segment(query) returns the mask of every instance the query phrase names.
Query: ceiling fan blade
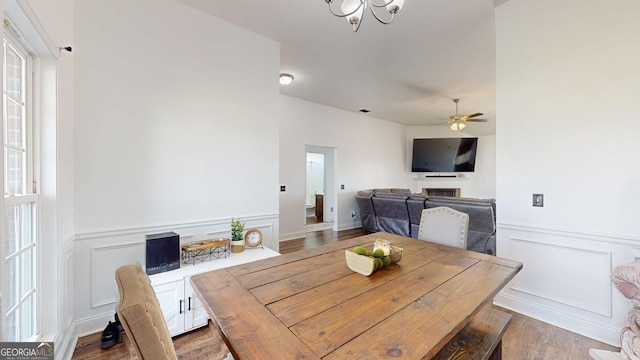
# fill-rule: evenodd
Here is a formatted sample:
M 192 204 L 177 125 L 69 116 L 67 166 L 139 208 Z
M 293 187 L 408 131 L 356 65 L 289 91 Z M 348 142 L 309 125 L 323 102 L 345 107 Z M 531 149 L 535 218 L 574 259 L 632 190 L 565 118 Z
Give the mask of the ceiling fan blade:
M 471 118 L 483 115 L 483 113 L 476 113 L 474 114 L 462 116 L 461 120 L 467 120 Z
M 471 122 L 486 122 L 490 120 L 488 119 L 468 119 L 464 121 Z

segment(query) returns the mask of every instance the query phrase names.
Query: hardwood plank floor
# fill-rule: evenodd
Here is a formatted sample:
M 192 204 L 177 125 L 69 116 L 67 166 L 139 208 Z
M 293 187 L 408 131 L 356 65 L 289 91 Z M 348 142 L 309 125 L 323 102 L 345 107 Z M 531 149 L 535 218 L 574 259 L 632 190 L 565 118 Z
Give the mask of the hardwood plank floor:
M 619 349 L 534 319 L 506 309 L 499 308 L 512 314 L 512 320 L 503 338 L 502 347 L 503 360 L 581 360 L 590 359 L 588 352 L 590 348 L 595 348 L 613 351 L 619 351 Z M 117 359 L 137 359 L 133 350 L 128 348 L 129 342 L 123 332 L 124 342 L 104 350 L 100 349 L 100 332 L 79 338 L 72 359 L 102 359 L 106 360 Z M 211 325 L 173 338 L 179 359 L 186 360 L 209 359 L 216 349 L 210 349 L 208 340 L 210 336 L 210 331 L 217 331 Z M 280 242 L 280 252 L 284 254 L 325 244 L 348 239 L 365 234 L 363 230 L 359 228 L 337 232 L 328 230 L 309 233 L 303 238 Z

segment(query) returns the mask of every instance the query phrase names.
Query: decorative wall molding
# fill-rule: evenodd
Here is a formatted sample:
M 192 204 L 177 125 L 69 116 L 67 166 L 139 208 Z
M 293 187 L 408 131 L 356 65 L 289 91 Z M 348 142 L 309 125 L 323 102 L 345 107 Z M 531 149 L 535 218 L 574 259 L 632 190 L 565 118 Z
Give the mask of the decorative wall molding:
M 145 242 L 129 242 L 91 247 L 91 275 L 90 279 L 91 293 L 91 307 L 94 308 L 115 303 L 117 299 L 115 295 L 117 291 L 113 292 L 115 285 L 115 280 L 113 280 L 113 286 L 107 286 L 104 282 L 104 278 L 113 278 L 115 271 L 120 264 L 137 261 L 140 257 L 139 252 L 144 253 Z M 118 262 L 111 261 L 118 258 Z
M 548 323 L 553 325 L 614 346 L 619 346 L 620 327 L 612 326 L 607 324 L 599 323 L 586 319 L 577 318 L 573 314 L 552 308 L 501 292 L 494 300 L 495 305 L 523 314 L 534 319 Z
M 628 310 L 627 305 L 615 292 L 609 275 L 616 264 L 627 262 L 631 254 L 630 248 L 638 247 L 638 238 L 609 234 L 600 234 L 552 228 L 542 228 L 529 225 L 498 223 L 497 236 L 498 256 L 512 259 L 523 262 L 523 269 L 494 299 L 495 304 L 551 324 L 618 347 L 620 330 L 625 325 Z
M 260 224 L 262 225 L 257 225 L 245 226 L 245 230 L 252 228 L 258 229 L 262 232 L 264 237 L 269 237 L 269 238 L 273 237 L 273 224 Z M 230 237 L 230 229 L 224 229 L 226 230 L 214 231 L 206 232 L 206 236 L 209 238 L 215 238 Z
M 62 278 L 62 286 L 58 288 L 61 289 L 59 297 L 60 301 L 59 314 L 60 321 L 64 327 L 68 327 L 72 324 L 74 316 L 74 310 L 73 303 L 74 295 L 72 291 L 73 287 L 69 285 L 73 283 L 72 279 L 73 275 L 73 267 L 74 261 L 73 252 L 69 252 L 63 257 Z
M 58 48 L 51 39 L 48 33 L 29 4 L 27 0 L 16 0 L 15 3 L 19 8 L 18 12 L 10 2 L 5 2 L 5 12 L 8 12 L 11 17 L 12 21 L 16 22 L 19 28 L 30 41 L 40 56 L 56 59 L 60 58 L 60 52 Z
M 525 231 L 525 232 L 560 236 L 593 241 L 602 242 L 606 242 L 619 245 L 640 246 L 640 237 L 636 236 L 623 235 L 619 234 L 592 233 L 560 228 L 546 227 L 541 227 L 528 224 L 518 224 L 497 222 L 497 228 L 506 230 Z
M 226 218 L 220 219 L 202 221 L 186 222 L 161 225 L 155 225 L 127 228 L 82 232 L 75 234 L 75 241 L 82 241 L 105 238 L 122 236 L 171 231 L 183 229 L 203 227 L 222 226 L 227 226 L 230 222 L 230 218 Z M 267 220 L 279 219 L 279 214 L 265 214 L 263 215 L 249 216 L 238 218 L 243 222 L 257 222 Z
M 56 359 L 72 359 L 75 348 L 79 337 L 77 336 L 76 331 L 75 323 L 71 323 L 67 328 L 58 330 L 55 337 L 53 340 L 55 347 Z
M 551 294 L 549 292 L 537 290 L 525 285 L 518 285 L 510 286 L 509 289 L 555 302 L 575 308 L 577 308 L 597 314 L 609 317 L 612 315 L 611 301 L 612 291 L 612 285 L 607 276 L 603 284 L 598 284 L 592 281 L 588 285 L 592 287 L 599 285 L 599 289 L 604 301 L 600 306 L 588 303 L 595 300 L 593 298 L 587 299 L 579 299 L 573 300 L 565 296 Z M 528 244 L 530 250 L 532 245 L 533 246 L 550 248 L 544 250 L 550 252 L 557 251 L 561 251 L 565 253 L 572 252 L 574 256 L 580 258 L 585 266 L 602 273 L 608 273 L 612 267 L 611 258 L 612 252 L 607 250 L 591 249 L 554 243 L 549 241 L 535 240 L 511 236 L 510 241 Z M 600 258 L 601 269 L 594 269 L 595 261 L 588 261 L 596 258 Z

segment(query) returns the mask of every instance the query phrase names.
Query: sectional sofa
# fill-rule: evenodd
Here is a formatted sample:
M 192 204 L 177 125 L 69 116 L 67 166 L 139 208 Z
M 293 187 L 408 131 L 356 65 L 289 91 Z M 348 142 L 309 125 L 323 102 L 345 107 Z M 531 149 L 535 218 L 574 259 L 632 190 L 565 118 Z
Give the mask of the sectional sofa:
M 407 189 L 401 189 L 385 188 L 360 191 L 355 195 L 360 211 L 360 216 L 363 229 L 370 233 L 381 231 L 417 238 L 422 209 L 444 206 L 469 214 L 469 228 L 466 249 L 492 255 L 496 255 L 496 205 L 494 199 L 459 198 L 453 197 L 429 197 L 419 194 L 413 194 Z

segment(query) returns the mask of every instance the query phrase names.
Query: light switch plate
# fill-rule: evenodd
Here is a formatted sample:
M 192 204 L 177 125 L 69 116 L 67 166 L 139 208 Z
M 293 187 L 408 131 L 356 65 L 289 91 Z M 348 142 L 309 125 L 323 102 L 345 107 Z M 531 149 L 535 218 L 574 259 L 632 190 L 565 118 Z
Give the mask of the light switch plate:
M 532 201 L 532 205 L 535 207 L 543 207 L 544 205 L 544 195 L 542 194 L 533 194 Z

